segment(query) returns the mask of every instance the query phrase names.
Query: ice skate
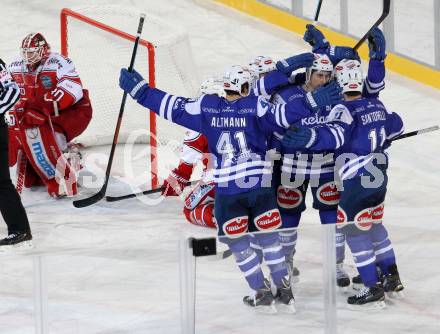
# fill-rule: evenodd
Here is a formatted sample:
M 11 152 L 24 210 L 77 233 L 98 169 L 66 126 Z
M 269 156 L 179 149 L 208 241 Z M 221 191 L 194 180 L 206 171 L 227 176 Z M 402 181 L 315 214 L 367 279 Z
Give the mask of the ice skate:
M 337 285 L 341 291 L 345 293 L 348 292 L 348 288 L 350 285 L 350 279 L 348 275 L 344 269 L 343 264 L 344 263 L 337 263 L 336 266 L 336 279 Z
M 275 305 L 275 300 L 271 292 L 269 280 L 265 279 L 263 287 L 257 290 L 253 296 L 245 296 L 243 299 L 244 304 L 254 308 L 261 312 L 266 313 L 272 314 L 277 312 Z
M 295 304 L 295 300 L 292 291 L 289 278 L 288 279 L 287 277 L 282 279 L 283 286 L 278 288 L 278 293 L 276 298 L 277 304 L 277 308 L 283 312 L 292 313 L 292 314 L 296 313 Z
M 393 265 L 389 267 L 389 274 L 384 277 L 384 281 L 383 286 L 386 293 L 388 297 L 393 298 L 401 299 L 404 298 L 404 291 L 403 293 L 404 288 L 403 284 L 401 282 L 399 274 L 396 265 Z
M 382 309 L 386 307 L 384 300 L 385 300 L 385 295 L 384 290 L 381 283 L 377 283 L 374 287 L 365 287 L 362 289 L 355 295 L 348 297 L 347 301 L 350 309 L 355 310 L 367 310 Z
M 32 242 L 32 236 L 31 232 L 26 232 L 22 233 L 14 233 L 10 234 L 5 238 L 0 240 L 0 252 L 8 251 L 14 249 L 22 249 L 31 248 L 33 247 Z

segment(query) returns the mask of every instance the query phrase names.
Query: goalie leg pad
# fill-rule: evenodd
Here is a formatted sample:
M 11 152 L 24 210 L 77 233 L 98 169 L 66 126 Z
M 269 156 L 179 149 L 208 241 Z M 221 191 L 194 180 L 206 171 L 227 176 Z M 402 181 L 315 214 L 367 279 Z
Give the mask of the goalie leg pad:
M 54 133 L 48 124 L 38 128 L 24 129 L 20 129 L 21 141 L 25 152 L 29 162 L 32 166 L 34 170 L 48 188 L 49 194 L 54 197 L 65 196 L 63 195 L 71 196 L 76 195 L 77 191 L 76 182 L 76 174 L 62 154 L 55 139 Z
M 196 186 L 185 199 L 185 208 L 190 210 L 194 210 L 198 205 L 205 203 L 214 201 L 215 191 L 215 187 L 214 183 L 198 183 Z

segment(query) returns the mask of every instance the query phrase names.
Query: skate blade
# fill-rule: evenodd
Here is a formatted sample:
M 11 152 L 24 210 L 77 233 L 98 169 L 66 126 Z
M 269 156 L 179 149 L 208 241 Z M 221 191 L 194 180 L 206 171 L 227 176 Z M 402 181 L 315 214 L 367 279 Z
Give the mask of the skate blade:
M 256 306 L 255 308 L 259 313 L 266 314 L 276 314 L 277 312 L 274 301 L 271 305 L 267 306 Z
M 294 302 L 290 303 L 289 305 L 281 303 L 277 304 L 277 307 L 278 311 L 283 312 L 281 313 L 296 314 L 296 310 Z
M 17 244 L 11 245 L 0 246 L 0 253 L 4 253 L 2 254 L 9 253 L 14 253 L 18 251 L 24 251 L 29 250 L 34 248 L 34 246 L 31 240 L 27 240 L 29 241 L 24 241 Z
M 378 301 L 369 303 L 362 305 L 358 305 L 348 304 L 348 309 L 355 311 L 377 310 L 382 310 L 386 308 L 386 305 L 384 301 L 382 300 L 383 301 Z
M 387 297 L 391 299 L 396 299 L 398 300 L 403 299 L 405 298 L 405 294 L 402 290 L 400 291 L 396 291 L 386 292 Z
M 356 291 L 358 291 L 362 289 L 363 287 L 364 289 L 364 285 L 362 284 L 356 283 L 352 283 L 352 289 Z

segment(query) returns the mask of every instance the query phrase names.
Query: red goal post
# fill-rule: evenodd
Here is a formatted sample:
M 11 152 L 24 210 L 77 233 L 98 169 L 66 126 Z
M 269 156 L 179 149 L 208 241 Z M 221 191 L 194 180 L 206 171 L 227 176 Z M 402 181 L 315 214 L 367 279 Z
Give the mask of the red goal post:
M 134 43 L 136 37 L 132 35 L 100 22 L 79 13 L 70 9 L 63 8 L 60 15 L 61 23 L 61 54 L 65 56 L 69 56 L 69 37 L 68 22 L 69 18 L 81 21 L 98 29 L 106 31 L 123 39 L 130 41 Z M 149 116 L 149 136 L 150 148 L 151 178 L 151 185 L 153 189 L 158 187 L 157 151 L 157 143 L 156 138 L 157 134 L 156 129 L 156 114 L 150 111 Z M 153 44 L 141 38 L 138 46 L 147 48 L 148 56 L 148 82 L 151 87 L 155 87 L 155 48 Z M 129 60 L 127 57 L 127 65 Z M 120 67 L 124 67 L 122 63 Z

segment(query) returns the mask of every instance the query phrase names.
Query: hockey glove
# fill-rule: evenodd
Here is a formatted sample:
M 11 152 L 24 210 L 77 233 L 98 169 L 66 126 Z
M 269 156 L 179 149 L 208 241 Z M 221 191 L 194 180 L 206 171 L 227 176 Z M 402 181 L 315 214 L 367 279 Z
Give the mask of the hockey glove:
M 323 87 L 318 88 L 316 91 L 307 93 L 306 96 L 306 102 L 309 107 L 314 111 L 318 110 L 327 106 L 332 106 L 340 103 L 343 99 L 340 86 L 334 81 Z
M 331 46 L 328 51 L 327 54 L 332 62 L 333 64 L 337 64 L 340 61 L 344 59 L 352 59 L 360 61 L 360 58 L 358 54 L 354 49 L 350 47 L 338 46 Z
M 302 126 L 298 126 L 294 125 L 286 131 L 283 137 L 282 141 L 282 145 L 289 148 L 293 149 L 297 149 L 299 150 L 311 147 L 315 143 L 316 139 L 316 131 L 312 128 Z
M 318 50 L 327 49 L 330 45 L 328 41 L 320 30 L 319 30 L 314 26 L 310 24 L 306 25 L 306 30 L 304 34 L 303 39 L 313 47 L 312 51 L 314 52 Z
M 276 64 L 276 68 L 281 72 L 287 75 L 289 75 L 294 71 L 298 69 L 306 67 L 310 67 L 315 59 L 313 54 L 311 53 L 304 53 L 298 55 L 287 58 L 277 62 Z
M 147 81 L 135 70 L 133 68 L 133 72 L 129 72 L 127 69 L 123 68 L 120 72 L 119 85 L 123 90 L 129 94 L 134 99 L 139 98 L 143 92 L 149 88 Z
M 21 119 L 20 123 L 26 127 L 30 128 L 39 127 L 46 123 L 51 115 L 54 113 L 54 108 L 53 101 L 45 101 L 34 99 L 32 99 L 25 102 L 23 110 L 24 110 Z
M 376 27 L 371 32 L 369 38 L 368 36 L 369 55 L 370 59 L 372 59 L 382 61 L 386 58 L 386 44 L 385 37 L 380 29 Z
M 178 167 L 173 170 L 164 182 L 162 186 L 163 186 L 162 195 L 167 197 L 170 196 L 177 196 L 181 194 L 183 189 L 186 187 L 191 176 L 192 172 L 194 168 L 194 165 L 188 164 L 182 161 L 181 160 Z

